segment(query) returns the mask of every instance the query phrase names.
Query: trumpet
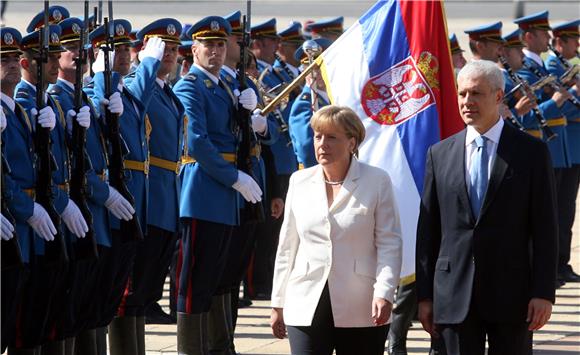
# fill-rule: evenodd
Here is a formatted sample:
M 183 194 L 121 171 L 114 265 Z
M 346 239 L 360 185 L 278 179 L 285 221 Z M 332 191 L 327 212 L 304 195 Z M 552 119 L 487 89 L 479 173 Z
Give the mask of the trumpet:
M 565 83 L 575 80 L 579 79 L 578 75 L 580 72 L 580 67 L 577 65 L 571 65 L 568 60 L 565 59 L 562 54 L 551 45 L 549 43 L 548 47 L 556 56 L 562 65 L 566 70 L 559 78 L 560 82 Z
M 266 69 L 258 79 L 251 76 L 247 76 L 254 82 L 259 91 L 259 94 L 263 102 L 267 104 L 277 97 L 276 92 L 282 91 L 286 85 L 280 84 L 273 88 L 269 88 L 266 84 L 261 81 L 265 75 L 263 74 L 269 69 Z M 286 96 L 284 104 L 280 104 L 281 107 L 275 109 L 270 112 L 265 113 L 263 109 L 261 114 L 265 116 L 270 113 L 271 113 L 276 120 L 279 126 L 279 130 L 286 138 L 288 146 L 293 145 L 289 133 L 289 127 L 283 116 L 281 112 L 287 106 L 288 102 L 288 98 Z

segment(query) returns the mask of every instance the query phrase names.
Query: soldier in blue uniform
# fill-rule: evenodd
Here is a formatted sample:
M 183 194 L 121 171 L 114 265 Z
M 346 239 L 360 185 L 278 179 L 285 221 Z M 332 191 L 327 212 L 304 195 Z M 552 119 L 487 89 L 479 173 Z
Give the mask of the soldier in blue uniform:
M 567 101 L 562 107 L 561 110 L 567 121 L 565 128 L 567 137 L 570 166 L 562 169 L 561 175 L 560 190 L 558 195 L 559 235 L 559 246 L 558 279 L 567 282 L 580 282 L 580 276 L 574 271 L 569 263 L 570 259 L 570 247 L 576 207 L 576 200 L 580 178 L 580 109 Z M 561 54 L 565 61 L 572 60 L 578 56 L 579 34 L 578 28 L 580 20 L 574 20 L 557 25 L 552 28 L 553 38 L 552 42 L 553 48 Z M 566 72 L 567 67 L 552 51 L 545 60 L 545 67 L 550 74 L 560 77 Z M 578 89 L 580 75 L 577 74 L 570 82 L 566 83 L 569 87 L 569 93 L 579 100 Z M 568 68 L 572 66 L 568 61 Z
M 335 18 L 322 20 L 318 21 L 308 24 L 308 25 L 306 30 L 311 34 L 313 39 L 320 38 L 324 38 L 329 40 L 333 42 L 341 36 L 344 30 L 343 27 L 344 20 L 343 16 Z
M 187 154 L 184 158 L 180 207 L 183 229 L 180 248 L 181 267 L 179 271 L 177 328 L 178 350 L 179 354 L 201 354 L 208 348 L 207 329 L 209 322 L 224 324 L 227 320 L 223 314 L 210 313 L 212 298 L 216 294 L 228 257 L 228 248 L 233 227 L 240 224 L 238 192 L 250 203 L 260 202 L 262 193 L 258 183 L 249 176 L 236 168 L 236 151 L 239 142 L 234 103 L 235 99 L 250 110 L 255 106 L 255 93 L 250 89 L 246 89 L 236 98 L 219 76 L 226 57 L 226 40 L 231 31 L 229 23 L 220 16 L 209 16 L 193 25 L 187 33 L 194 40 L 193 48 L 194 64 L 189 73 L 175 85 L 174 91 L 184 105 L 189 120 L 187 126 Z M 228 337 L 228 329 L 221 329 L 219 333 L 212 336 Z
M 292 139 L 294 150 L 297 157 L 300 169 L 311 167 L 317 164 L 314 150 L 313 139 L 313 131 L 310 125 L 310 119 L 315 111 L 325 106 L 330 104 L 330 102 L 322 76 L 319 69 L 314 69 L 311 75 L 307 77 L 304 87 L 299 97 L 293 102 L 289 118 L 290 135 Z M 307 55 L 300 46 L 295 53 L 296 59 L 303 63 L 308 63 L 309 59 Z M 313 40 L 324 50 L 330 46 L 331 42 L 323 37 Z
M 487 60 L 494 62 L 498 62 L 498 56 L 501 52 L 503 41 L 501 36 L 502 22 L 496 22 L 494 23 L 488 24 L 465 30 L 464 32 L 469 35 L 469 46 L 474 58 L 474 59 Z
M 456 76 L 458 71 L 466 64 L 466 60 L 463 54 L 464 50 L 460 46 L 456 34 L 453 32 L 449 38 L 449 42 L 452 58 L 452 63 L 454 68 L 455 76 Z
M 155 80 L 164 50 L 165 44 L 160 38 L 151 38 L 141 53 L 141 63 L 135 71 L 131 82 L 125 83 L 122 77 L 128 74 L 130 69 L 130 49 L 131 41 L 129 37 L 131 26 L 127 20 L 117 19 L 114 22 L 114 41 L 115 47 L 113 65 L 112 87 L 115 92 L 110 96 L 120 94 L 122 101 L 123 111 L 119 118 L 120 132 L 129 151 L 124 160 L 127 187 L 135 199 L 135 213 L 134 218 L 138 218 L 145 235 L 147 223 L 148 178 L 149 170 L 149 154 L 148 141 L 151 131 L 151 126 L 147 112 L 154 90 Z M 109 330 L 110 350 L 112 354 L 135 354 L 139 351 L 144 351 L 144 345 L 137 343 L 137 317 L 129 315 L 125 317 L 125 308 L 119 306 L 126 289 L 128 279 L 133 266 L 137 245 L 134 236 L 121 234 L 119 219 L 110 215 L 112 234 L 112 272 L 107 270 L 99 284 L 110 290 L 109 298 L 98 326 L 103 327 L 110 323 Z M 89 93 L 98 109 L 102 102 L 107 103 L 112 99 L 105 96 L 104 79 L 104 52 L 100 51 L 93 66 L 95 76 Z M 99 48 L 105 40 L 105 30 L 103 25 L 91 32 L 90 37 L 93 47 Z
M 122 303 L 125 317 L 135 317 L 138 351 L 143 354 L 145 341 L 144 337 L 145 313 L 147 309 L 161 299 L 165 280 L 178 235 L 179 219 L 179 199 L 181 183 L 179 179 L 180 165 L 183 149 L 188 150 L 183 144 L 184 124 L 187 120 L 183 106 L 172 90 L 168 81 L 168 76 L 176 71 L 178 47 L 180 43 L 181 25 L 176 19 L 166 18 L 152 22 L 137 33 L 137 38 L 147 46 L 150 41 L 162 41 L 164 48 L 154 82 L 151 88 L 149 103 L 146 111 L 150 128 L 149 141 L 149 182 L 147 204 L 152 207 L 147 209 L 146 235 L 144 241 L 138 245 L 135 262 Z M 124 78 L 124 83 L 130 88 L 138 78 L 136 70 Z M 128 341 L 122 337 L 119 341 Z M 138 55 L 143 58 L 143 52 Z
M 291 80 L 294 80 L 300 73 L 299 67 L 301 63 L 296 59 L 294 55 L 296 51 L 302 44 L 304 40 L 301 29 L 302 27 L 299 22 L 293 21 L 288 27 L 278 32 L 278 35 L 280 39 L 278 46 L 276 60 L 273 67 L 279 67 L 286 71 L 286 73 Z
M 111 237 L 108 211 L 119 218 L 129 219 L 134 211 L 130 203 L 107 183 L 107 156 L 102 121 L 90 98 L 82 91 L 83 108 L 79 110 L 91 120 L 86 132 L 86 150 L 90 159 L 91 168 L 87 173 L 87 203 L 92 215 L 93 223 L 92 227 L 96 240 L 99 256 L 98 260 L 75 260 L 69 280 L 70 284 L 68 307 L 69 316 L 65 325 L 65 337 L 77 337 L 75 347 L 80 352 L 90 354 L 96 352 L 96 338 L 95 327 L 102 307 L 97 300 L 102 299 L 105 293 L 98 283 L 98 272 L 106 267 L 110 257 Z M 80 32 L 85 23 L 78 18 L 69 18 L 59 23 L 62 32 L 61 41 L 66 51 L 61 54 L 60 62 L 59 77 L 56 83 L 49 86 L 48 92 L 56 99 L 67 114 L 67 130 L 70 135 L 72 129 L 70 120 L 74 115 L 74 89 L 76 84 L 76 59 L 79 54 Z M 116 95 L 110 107 L 122 108 L 120 96 Z M 85 63 L 83 73 L 88 67 Z

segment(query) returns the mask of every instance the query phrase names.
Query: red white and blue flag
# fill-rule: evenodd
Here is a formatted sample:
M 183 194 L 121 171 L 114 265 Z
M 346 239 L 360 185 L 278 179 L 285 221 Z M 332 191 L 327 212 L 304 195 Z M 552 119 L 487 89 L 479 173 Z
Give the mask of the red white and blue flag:
M 414 280 L 416 226 L 418 218 L 427 150 L 429 146 L 459 131 L 464 127 L 458 110 L 454 75 L 448 41 L 443 5 L 441 1 L 388 0 L 378 2 L 317 59 L 332 103 L 350 107 L 360 116 L 366 129 L 366 138 L 359 150 L 361 160 L 387 170 L 392 180 L 400 215 L 403 239 L 403 255 L 402 282 L 407 283 Z

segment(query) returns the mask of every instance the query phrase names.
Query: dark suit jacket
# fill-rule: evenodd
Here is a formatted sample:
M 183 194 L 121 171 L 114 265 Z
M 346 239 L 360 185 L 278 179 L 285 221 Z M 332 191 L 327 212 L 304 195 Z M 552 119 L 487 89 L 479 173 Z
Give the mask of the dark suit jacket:
M 476 221 L 471 210 L 465 176 L 465 130 L 431 147 L 428 153 L 416 244 L 416 269 L 418 301 L 432 299 L 434 308 L 434 322 L 438 324 L 460 324 L 472 306 L 484 320 L 492 322 L 525 321 L 529 299 L 537 297 L 554 302 L 557 252 L 557 225 L 554 175 L 548 150 L 544 143 L 506 124 L 503 129 L 480 216 Z

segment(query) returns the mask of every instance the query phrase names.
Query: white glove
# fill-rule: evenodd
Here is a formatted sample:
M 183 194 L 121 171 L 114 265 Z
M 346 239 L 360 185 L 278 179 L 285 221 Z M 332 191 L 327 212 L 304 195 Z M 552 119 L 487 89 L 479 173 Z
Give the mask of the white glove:
M 118 114 L 120 117 L 122 114 L 124 109 L 122 100 L 121 96 L 119 92 L 114 92 L 116 93 L 111 94 L 108 100 L 104 98 L 101 101 L 102 104 L 109 109 L 110 112 L 114 114 Z
M 72 119 L 76 116 L 76 120 L 81 127 L 86 128 L 90 127 L 91 116 L 90 109 L 88 106 L 82 106 L 78 113 L 71 109 L 67 113 L 66 121 L 67 123 L 67 130 L 70 134 L 72 131 Z
M 262 192 L 256 181 L 247 174 L 239 170 L 238 171 L 238 178 L 236 182 L 231 186 L 236 190 L 241 193 L 245 200 L 249 202 L 256 203 L 261 201 Z
M 164 55 L 165 43 L 160 37 L 150 37 L 147 42 L 143 50 L 139 52 L 138 57 L 141 62 L 144 58 L 151 57 L 155 59 L 160 61 Z
M 34 202 L 33 215 L 26 221 L 40 237 L 46 241 L 52 241 L 57 233 L 56 229 L 46 210 L 38 203 Z
M 253 89 L 249 88 L 248 88 L 244 90 L 243 90 L 239 96 L 238 98 L 238 102 L 246 109 L 251 111 L 255 109 L 257 105 L 257 98 L 256 94 Z
M 253 131 L 260 134 L 265 134 L 267 129 L 267 118 L 262 115 L 261 113 L 262 113 L 260 109 L 257 109 L 253 111 L 251 118 Z
M 105 206 L 116 218 L 121 219 L 128 221 L 132 219 L 135 211 L 132 205 L 113 187 L 109 186 L 109 196 L 105 203 Z
M 79 238 L 84 238 L 88 231 L 88 227 L 86 222 L 80 210 L 73 200 L 69 199 L 68 203 L 61 215 L 62 220 L 64 221 L 68 229 Z
M 6 241 L 12 239 L 13 237 L 14 227 L 9 221 L 9 220 L 2 215 L 0 213 L 1 225 L 1 239 Z
M 102 72 L 105 70 L 104 59 L 105 59 L 104 54 L 105 53 L 103 50 L 99 50 L 96 58 L 92 65 L 92 69 L 94 73 L 97 73 Z M 114 64 L 115 52 L 116 51 L 109 51 L 109 62 L 112 70 Z
M 38 112 L 36 108 L 31 108 L 31 115 L 36 118 L 37 122 L 39 123 L 41 127 L 45 128 L 49 128 L 50 130 L 54 129 L 56 122 L 55 114 L 51 107 L 46 106 Z
M 5 129 L 7 125 L 7 121 L 6 116 L 3 109 L 0 109 L 0 132 L 3 132 Z

